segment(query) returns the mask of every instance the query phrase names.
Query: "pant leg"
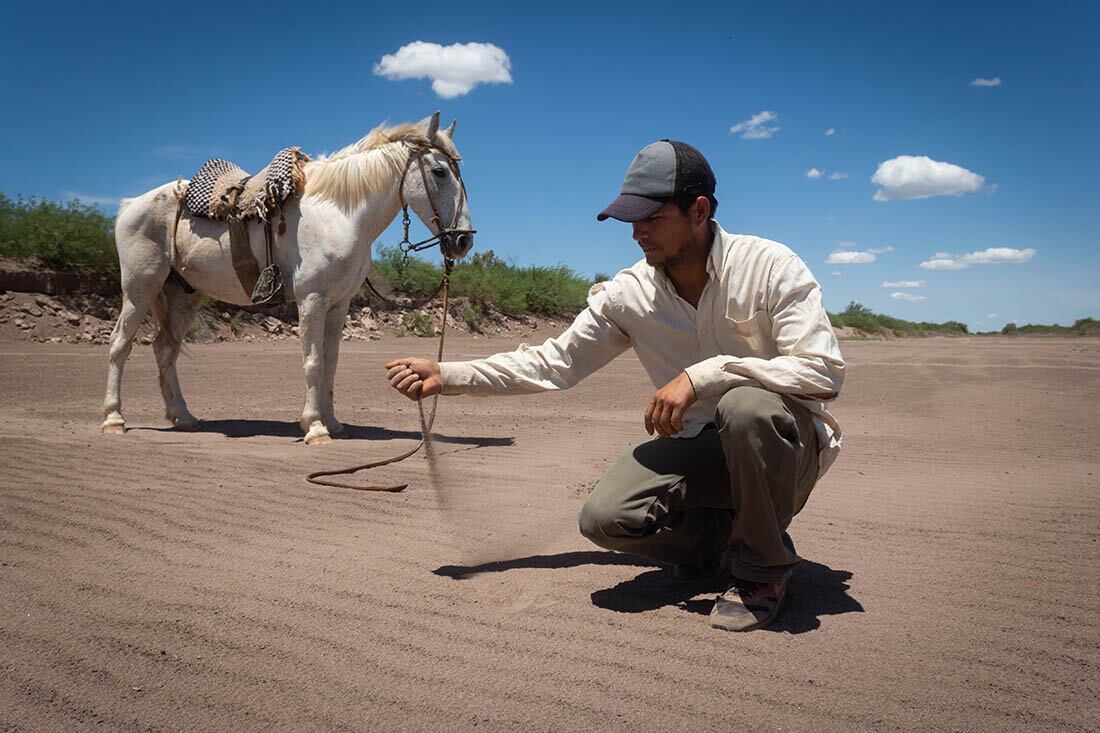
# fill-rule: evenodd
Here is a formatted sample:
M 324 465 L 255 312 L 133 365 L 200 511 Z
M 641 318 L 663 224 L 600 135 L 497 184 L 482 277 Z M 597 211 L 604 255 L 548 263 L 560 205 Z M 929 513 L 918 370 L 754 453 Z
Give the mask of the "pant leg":
M 628 448 L 602 477 L 580 511 L 579 522 L 581 533 L 599 546 L 671 563 L 692 563 L 708 558 L 727 547 L 732 519 L 729 509 L 728 489 L 730 480 L 718 431 L 712 428 L 691 439 L 656 438 Z
M 657 438 L 628 448 L 602 478 L 579 512 L 580 533 L 600 546 L 675 564 L 703 561 L 728 545 L 732 553 L 734 574 L 742 579 L 769 582 L 783 577 L 800 561 L 785 529 L 806 501 L 818 475 L 817 440 L 811 414 L 793 398 L 746 386 L 729 391 L 720 401 L 715 416 L 716 429 L 708 429 L 692 439 Z
M 794 515 L 803 507 L 818 475 L 817 440 L 811 414 L 793 398 L 752 387 L 741 387 L 728 391 L 719 402 L 714 417 L 728 469 L 731 503 L 734 513 L 731 535 L 732 567 L 734 576 L 747 580 L 770 582 L 780 579 L 794 568 L 799 560 L 786 529 Z

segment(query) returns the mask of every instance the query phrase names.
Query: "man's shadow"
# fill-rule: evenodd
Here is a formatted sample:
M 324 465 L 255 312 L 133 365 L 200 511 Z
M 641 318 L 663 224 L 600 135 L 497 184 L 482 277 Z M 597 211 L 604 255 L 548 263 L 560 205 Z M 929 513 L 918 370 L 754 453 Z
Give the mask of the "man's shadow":
M 491 573 L 523 568 L 556 569 L 588 565 L 618 565 L 645 568 L 653 568 L 613 587 L 593 592 L 590 599 L 598 607 L 622 613 L 639 613 L 673 605 L 696 614 L 709 614 L 714 599 L 699 600 L 694 597 L 704 593 L 716 594 L 725 590 L 727 584 L 723 580 L 698 581 L 681 581 L 673 579 L 666 569 L 655 568 L 655 563 L 632 555 L 603 551 L 583 551 L 548 555 L 539 555 L 491 562 L 475 566 L 445 566 L 435 569 L 434 574 L 463 581 L 482 573 Z M 864 611 L 862 605 L 848 593 L 853 572 L 833 569 L 823 564 L 804 559 L 796 568 L 789 582 L 785 605 L 778 618 L 767 630 L 775 632 L 802 633 L 820 628 L 822 616 Z

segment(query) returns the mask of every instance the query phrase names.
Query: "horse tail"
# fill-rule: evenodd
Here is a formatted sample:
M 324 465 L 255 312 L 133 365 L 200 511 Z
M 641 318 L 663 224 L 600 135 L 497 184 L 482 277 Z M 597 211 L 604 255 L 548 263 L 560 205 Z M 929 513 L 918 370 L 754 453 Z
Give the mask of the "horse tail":
M 162 333 L 174 349 L 179 349 L 181 345 L 174 332 L 171 322 L 171 316 L 167 296 L 162 286 L 155 299 L 153 309 L 159 332 Z
M 171 310 L 165 288 L 172 279 L 168 280 L 157 295 L 153 304 L 153 309 L 158 329 L 158 335 L 162 333 L 174 350 L 188 356 L 192 353 L 187 347 L 177 336 L 174 327 L 173 329 Z

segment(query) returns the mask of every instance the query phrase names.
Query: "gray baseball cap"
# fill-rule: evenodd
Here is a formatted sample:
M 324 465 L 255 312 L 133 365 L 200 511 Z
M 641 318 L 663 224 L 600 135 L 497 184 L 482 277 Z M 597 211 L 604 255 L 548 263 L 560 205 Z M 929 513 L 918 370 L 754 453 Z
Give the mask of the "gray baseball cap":
M 716 185 L 714 175 L 704 156 L 695 148 L 685 143 L 665 139 L 646 146 L 635 157 L 629 167 L 618 197 L 596 216 L 598 220 L 603 221 L 610 217 L 625 222 L 635 222 L 649 217 L 670 199 L 681 194 L 713 197 Z

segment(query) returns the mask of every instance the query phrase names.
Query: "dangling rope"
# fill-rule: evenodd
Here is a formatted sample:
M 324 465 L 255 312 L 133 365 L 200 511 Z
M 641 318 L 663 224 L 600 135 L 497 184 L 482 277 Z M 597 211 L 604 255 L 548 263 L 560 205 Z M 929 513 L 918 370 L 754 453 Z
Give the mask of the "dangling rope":
M 320 477 L 352 474 L 357 472 L 395 463 L 407 459 L 424 447 L 431 463 L 434 459 L 431 443 L 431 431 L 434 423 L 439 394 L 432 396 L 430 411 L 426 417 L 422 398 L 418 396 L 417 403 L 421 433 L 421 439 L 415 447 L 397 456 L 348 468 L 313 472 L 307 476 L 307 481 L 320 485 L 364 491 L 375 491 L 398 492 L 407 488 L 408 484 L 384 485 L 357 485 L 323 479 Z M 446 256 L 441 287 L 443 295 L 443 310 L 440 337 L 436 361 L 442 361 L 449 304 L 449 281 L 454 261 Z M 434 465 L 431 469 L 434 478 Z

